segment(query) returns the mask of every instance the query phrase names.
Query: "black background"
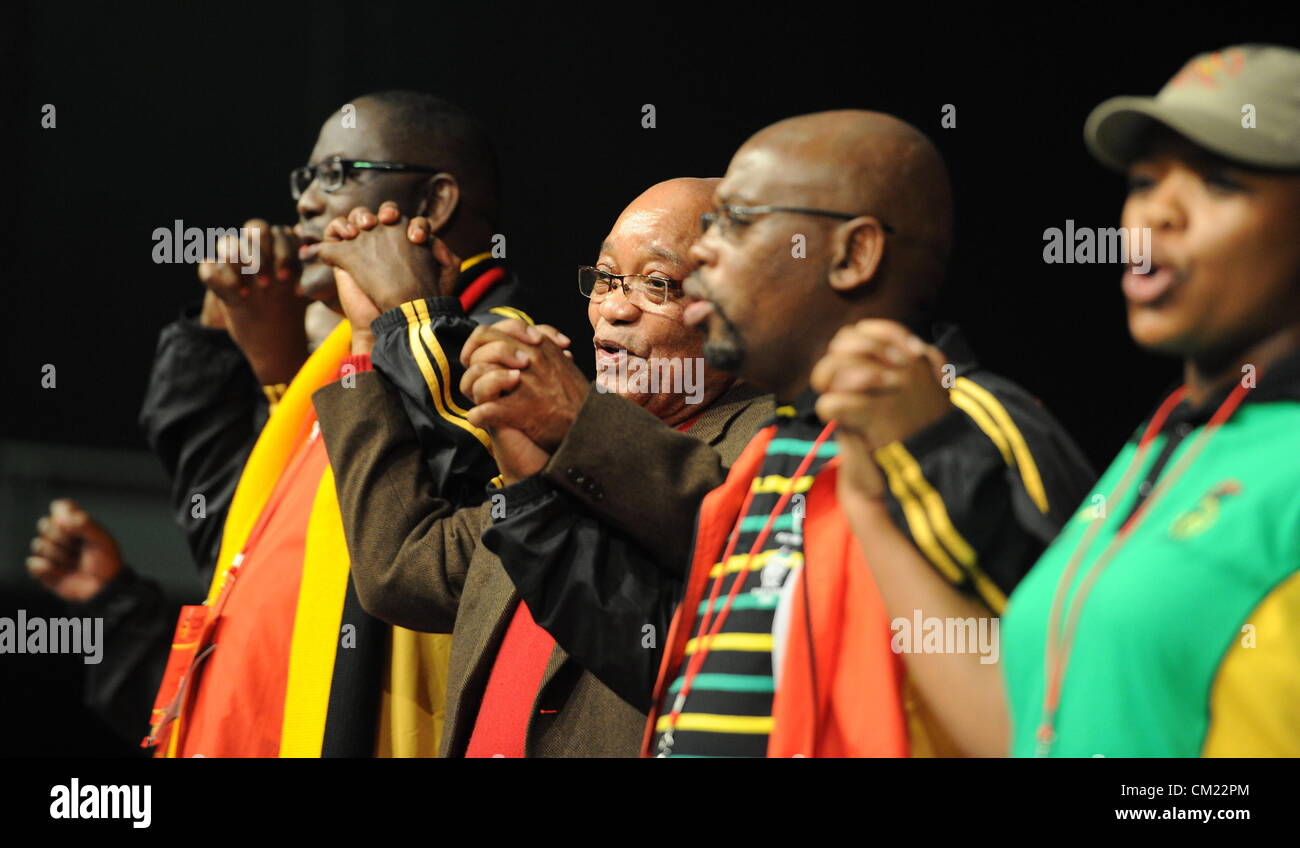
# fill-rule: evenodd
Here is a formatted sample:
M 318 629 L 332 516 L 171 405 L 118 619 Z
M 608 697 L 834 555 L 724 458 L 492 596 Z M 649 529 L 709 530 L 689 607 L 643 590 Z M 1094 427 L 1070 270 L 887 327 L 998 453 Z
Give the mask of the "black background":
M 1153 93 L 1195 53 L 1252 40 L 1297 44 L 1295 15 L 1273 4 L 1151 5 L 1043 4 L 1012 9 L 908 3 L 667 5 L 619 3 L 587 6 L 320 2 L 306 5 L 60 3 L 7 6 L 2 33 L 5 165 L 0 171 L 0 271 L 4 284 L 3 438 L 118 448 L 144 447 L 135 423 L 158 330 L 202 293 L 193 267 L 152 263 L 152 231 L 179 218 L 188 226 L 235 226 L 254 215 L 292 223 L 287 173 L 306 160 L 321 122 L 342 104 L 367 91 L 401 87 L 428 90 L 460 102 L 488 123 L 505 168 L 507 253 L 526 280 L 548 293 L 547 317 L 577 339 L 589 337 L 573 266 L 594 260 L 598 244 L 623 206 L 650 184 L 669 177 L 722 175 L 734 149 L 753 132 L 780 118 L 829 108 L 870 107 L 908 119 L 934 139 L 950 164 L 957 198 L 957 245 L 944 312 L 962 323 L 983 361 L 1034 391 L 1067 426 L 1100 469 L 1178 373 L 1176 364 L 1139 353 L 1126 334 L 1117 266 L 1043 264 L 1043 232 L 1051 226 L 1116 226 L 1125 187 L 1085 153 L 1081 130 L 1088 110 L 1110 95 Z M 58 366 L 58 391 L 39 387 L 44 363 Z M 41 106 L 57 107 L 57 129 L 41 128 Z M 956 106 L 957 128 L 940 128 L 943 105 Z M 643 104 L 656 106 L 657 127 L 641 127 Z M 67 750 L 56 731 L 37 748 Z
M 1117 267 L 1043 264 L 1043 230 L 1072 218 L 1081 226 L 1116 226 L 1124 183 L 1088 157 L 1080 133 L 1087 112 L 1108 95 L 1153 92 L 1196 52 L 1250 40 L 1295 41 L 1295 24 L 1273 5 L 1221 4 L 1204 11 L 1130 3 L 1118 8 L 1056 3 L 1018 11 L 905 4 L 731 4 L 720 10 L 640 4 L 488 6 L 321 3 L 308 6 L 203 4 L 137 9 L 110 3 L 18 6 L 6 24 L 7 136 L 17 143 L 5 167 L 4 270 L 6 310 L 6 436 L 99 445 L 142 445 L 135 422 L 157 329 L 201 293 L 193 267 L 152 264 L 152 230 L 180 218 L 189 226 L 233 226 L 252 216 L 293 221 L 286 173 L 306 159 L 322 121 L 342 104 L 367 91 L 406 86 L 441 93 L 481 115 L 493 132 L 506 172 L 508 254 L 528 280 L 550 292 L 553 316 L 567 330 L 584 330 L 585 314 L 573 280 L 575 264 L 593 261 L 599 242 L 623 206 L 654 181 L 677 176 L 721 175 L 738 143 L 775 119 L 828 108 L 866 107 L 898 114 L 935 138 L 950 164 L 956 189 L 958 241 L 946 310 L 966 326 L 982 359 L 1037 392 L 1099 464 L 1108 458 L 1176 372 L 1172 365 L 1139 355 L 1125 333 Z M 43 363 L 59 366 L 59 392 L 39 388 Z M 41 105 L 57 106 L 57 129 L 40 128 Z M 940 129 L 941 108 L 957 107 L 957 128 Z M 657 109 L 657 128 L 641 128 L 642 105 Z

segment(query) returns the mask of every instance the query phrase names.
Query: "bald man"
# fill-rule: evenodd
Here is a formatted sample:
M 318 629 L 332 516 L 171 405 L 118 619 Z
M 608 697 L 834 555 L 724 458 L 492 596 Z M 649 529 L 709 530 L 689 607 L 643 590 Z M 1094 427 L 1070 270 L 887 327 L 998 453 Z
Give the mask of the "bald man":
M 445 412 L 431 403 L 422 413 L 428 427 L 415 426 L 397 381 L 373 372 L 357 374 L 353 387 L 334 383 L 313 398 L 334 472 L 358 597 L 369 612 L 401 628 L 453 634 L 441 754 L 450 757 L 634 756 L 645 721 L 644 708 L 625 702 L 558 647 L 521 602 L 500 560 L 479 538 L 495 519 L 540 503 L 565 512 L 571 523 L 556 522 L 533 542 L 551 556 L 585 557 L 634 547 L 652 561 L 677 561 L 690 535 L 657 520 L 666 503 L 674 513 L 694 510 L 773 409 L 770 397 L 702 364 L 702 340 L 681 323 L 689 299 L 680 290 L 698 217 L 708 206 L 716 180 L 676 179 L 651 187 L 624 210 L 603 242 L 595 265 L 579 268 L 579 290 L 587 297 L 599 378 L 595 385 L 563 353 L 570 340 L 551 330 L 513 320 L 475 329 L 464 344 L 443 343 L 444 386 L 465 375 L 459 360 L 475 350 L 546 377 L 547 390 L 557 399 L 574 400 L 570 428 L 594 436 L 587 455 L 565 454 L 543 474 L 518 482 L 547 460 L 542 451 L 515 452 L 516 465 L 501 465 L 502 483 L 480 507 L 455 509 L 463 479 L 447 439 L 435 431 Z M 339 269 L 339 290 L 348 317 L 375 315 L 376 351 L 405 341 L 405 323 L 387 320 L 395 304 L 410 300 L 414 280 L 456 265 L 456 257 L 428 234 L 422 219 L 406 220 L 389 204 L 373 213 L 361 209 L 330 225 L 322 256 Z M 535 343 L 545 336 L 554 340 L 545 361 L 514 361 L 512 343 Z M 441 339 L 440 316 L 455 308 L 444 297 L 422 303 Z M 623 485 L 600 487 L 587 469 L 608 473 Z
M 945 167 L 931 143 L 911 126 L 884 114 L 844 111 L 789 118 L 758 133 L 736 152 L 693 247 L 685 322 L 703 332 L 706 361 L 777 395 L 776 420 L 758 434 L 695 516 L 660 516 L 695 528 L 693 553 L 675 570 L 606 556 L 597 579 L 562 562 L 526 554 L 544 516 L 516 512 L 495 523 L 484 539 L 500 551 L 520 592 L 560 643 L 626 698 L 649 708 L 645 753 L 660 756 L 842 756 L 956 753 L 943 739 L 956 708 L 940 712 L 916 699 L 909 677 L 916 653 L 970 651 L 997 662 L 997 619 L 1007 595 L 1084 494 L 1093 474 L 1066 434 L 1027 393 L 977 366 L 956 328 L 933 325 L 926 317 L 943 278 L 951 237 L 951 203 Z M 887 522 L 874 524 L 867 548 L 948 582 L 967 616 L 932 623 L 887 607 L 838 496 L 841 476 L 852 476 L 854 496 L 872 498 Z M 507 448 L 518 434 L 544 449 L 552 425 L 525 382 L 499 398 L 491 382 L 467 387 L 478 404 L 470 418 L 497 430 Z M 655 653 L 627 649 L 626 622 L 636 617 L 607 589 L 619 585 L 617 598 L 640 598 L 643 620 L 654 620 L 665 594 L 678 601 L 669 632 Z M 854 447 L 850 468 L 837 455 Z

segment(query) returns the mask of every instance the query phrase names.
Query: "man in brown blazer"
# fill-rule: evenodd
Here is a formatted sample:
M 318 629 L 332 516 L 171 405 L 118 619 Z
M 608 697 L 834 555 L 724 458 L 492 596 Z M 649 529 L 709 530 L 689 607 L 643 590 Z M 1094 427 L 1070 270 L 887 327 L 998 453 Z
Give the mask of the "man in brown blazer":
M 701 213 L 708 210 L 715 180 L 680 179 L 653 186 L 625 209 L 603 244 L 597 265 L 580 271 L 580 288 L 587 297 L 601 377 L 593 386 L 568 361 L 549 366 L 571 370 L 551 384 L 556 392 L 578 393 L 566 438 L 529 468 L 501 468 L 505 490 L 492 490 L 480 506 L 455 509 L 465 493 L 453 492 L 456 468 L 472 464 L 436 436 L 438 429 L 473 427 L 458 407 L 470 405 L 453 388 L 465 374 L 458 361 L 467 339 L 454 328 L 456 305 L 436 297 L 426 300 L 437 348 L 423 376 L 437 378 L 445 399 L 420 422 L 393 380 L 370 370 L 317 391 L 314 401 L 334 472 L 358 598 L 367 611 L 391 623 L 415 630 L 452 633 L 442 756 L 636 756 L 646 717 L 580 667 L 534 622 L 498 558 L 479 541 L 483 531 L 510 509 L 510 499 L 549 486 L 595 520 L 573 545 L 637 546 L 666 568 L 681 567 L 692 529 L 656 521 L 666 503 L 694 508 L 774 410 L 770 397 L 703 367 L 699 337 L 682 325 L 681 281 L 689 269 L 687 254 Z M 352 296 L 385 288 L 391 304 L 396 280 L 414 262 L 450 264 L 440 250 L 406 243 L 401 261 L 392 259 L 398 241 L 390 237 L 386 268 L 374 268 L 378 250 L 339 251 L 334 263 L 357 283 Z M 499 344 L 506 335 L 539 340 L 544 331 L 563 346 L 569 340 L 550 329 L 509 320 L 475 344 Z M 343 237 L 363 241 L 399 222 L 390 213 L 382 223 L 365 215 L 349 216 L 354 226 L 333 228 Z M 637 366 L 672 363 L 685 380 L 650 381 Z M 385 333 L 407 329 L 387 312 L 372 324 L 380 347 Z M 439 330 L 438 312 L 447 312 L 446 331 Z M 417 220 L 406 235 L 419 241 Z

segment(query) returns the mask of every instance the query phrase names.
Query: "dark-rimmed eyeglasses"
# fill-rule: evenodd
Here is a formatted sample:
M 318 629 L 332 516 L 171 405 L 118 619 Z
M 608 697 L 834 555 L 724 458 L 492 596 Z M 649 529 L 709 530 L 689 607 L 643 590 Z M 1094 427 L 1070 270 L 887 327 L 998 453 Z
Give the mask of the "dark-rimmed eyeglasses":
M 753 223 L 752 219 L 759 216 L 779 212 L 827 217 L 843 220 L 850 220 L 863 216 L 859 214 L 812 208 L 769 205 L 753 206 L 743 206 L 723 203 L 713 211 L 701 214 L 701 234 L 706 233 L 716 224 L 722 236 L 732 236 L 742 227 Z M 894 233 L 893 228 L 883 221 L 878 221 L 886 233 Z
M 340 157 L 332 157 L 316 165 L 308 165 L 294 169 L 290 175 L 292 197 L 296 201 L 303 195 L 314 180 L 318 181 L 322 190 L 326 192 L 333 192 L 339 190 L 354 170 L 372 170 L 396 172 L 429 173 L 437 173 L 444 169 L 425 166 L 383 161 L 345 159 Z
M 621 289 L 629 301 L 635 297 L 643 304 L 652 308 L 668 306 L 683 296 L 681 283 L 664 275 L 614 274 L 589 266 L 580 266 L 578 270 L 579 291 L 594 302 L 600 303 L 615 289 Z

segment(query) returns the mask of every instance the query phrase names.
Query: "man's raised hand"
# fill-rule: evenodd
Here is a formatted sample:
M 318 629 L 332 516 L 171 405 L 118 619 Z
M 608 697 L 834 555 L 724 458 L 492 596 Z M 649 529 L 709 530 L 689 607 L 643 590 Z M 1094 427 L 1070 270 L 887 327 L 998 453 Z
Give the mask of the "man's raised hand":
M 508 427 L 518 429 L 545 451 L 553 452 L 567 433 L 584 401 L 590 383 L 571 361 L 571 355 L 566 349 L 571 340 L 554 328 L 544 325 L 533 327 L 514 319 L 476 328 L 462 349 L 461 362 L 468 368 L 461 382 L 461 391 L 475 403 L 468 416 L 470 423 L 489 430 Z
M 209 323 L 215 318 L 213 297 L 219 302 L 226 329 L 245 355 L 259 381 L 265 385 L 289 382 L 308 356 L 304 317 L 309 300 L 297 291 L 301 271 L 297 238 L 288 226 L 273 226 L 261 219 L 252 219 L 243 224 L 249 239 L 256 238 L 257 256 L 243 255 L 238 237 L 228 236 L 217 242 L 217 255 L 200 264 L 198 271 L 200 279 L 210 294 L 204 304 Z
M 405 220 L 394 202 L 387 201 L 375 213 L 364 207 L 356 207 L 347 216 L 333 219 L 325 229 L 325 239 L 318 254 L 322 261 L 347 272 L 358 287 L 381 312 L 412 300 L 450 295 L 460 274 L 460 259 L 440 240 L 434 236 L 427 220 L 420 218 Z
M 940 383 L 946 357 L 936 348 L 925 343 L 900 324 L 886 320 L 867 319 L 845 327 L 834 336 L 825 354 L 813 369 L 810 382 L 819 397 L 815 411 L 823 421 L 835 420 L 847 478 L 854 478 L 864 490 L 880 495 L 882 486 L 878 471 L 869 458 L 872 452 L 891 443 L 907 439 L 953 410 L 947 389 Z

